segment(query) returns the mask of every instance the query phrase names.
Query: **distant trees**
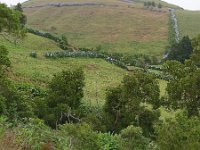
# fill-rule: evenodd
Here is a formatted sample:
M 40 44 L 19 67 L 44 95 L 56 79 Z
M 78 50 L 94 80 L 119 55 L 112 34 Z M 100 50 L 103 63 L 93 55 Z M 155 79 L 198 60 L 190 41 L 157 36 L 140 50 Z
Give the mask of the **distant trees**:
M 189 37 L 188 36 L 184 36 L 180 42 L 178 43 L 173 44 L 171 47 L 171 49 L 167 59 L 170 60 L 176 60 L 182 63 L 184 63 L 185 60 L 190 58 L 191 53 L 192 55 L 193 50 L 192 43 Z
M 162 8 L 162 4 L 161 3 L 157 4 L 153 1 L 150 1 L 146 2 L 145 0 L 144 5 L 144 7 L 147 8 L 151 8 L 152 9 L 156 7 L 160 9 Z

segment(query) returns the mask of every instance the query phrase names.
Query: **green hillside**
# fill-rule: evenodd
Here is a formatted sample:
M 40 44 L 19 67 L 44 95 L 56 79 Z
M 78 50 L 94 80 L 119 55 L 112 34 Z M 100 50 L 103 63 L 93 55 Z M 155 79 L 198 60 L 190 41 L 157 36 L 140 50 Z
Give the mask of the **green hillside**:
M 193 38 L 197 36 L 200 32 L 200 11 L 193 11 L 179 10 L 178 12 L 177 10 L 177 15 L 178 23 L 180 31 L 181 36 L 189 35 L 191 39 L 192 38 Z
M 96 104 L 96 97 L 98 96 L 99 103 L 100 102 L 104 101 L 105 97 L 105 92 L 107 88 L 113 86 L 118 85 L 126 72 L 120 68 L 105 61 L 100 59 L 84 59 L 68 58 L 64 59 L 54 60 L 47 59 L 43 56 L 45 52 L 50 51 L 57 51 L 61 49 L 54 43 L 50 40 L 43 38 L 30 34 L 28 34 L 23 41 L 16 45 L 7 41 L 6 39 L 0 38 L 2 44 L 6 46 L 9 50 L 9 55 L 12 65 L 12 71 L 10 72 L 10 76 L 14 81 L 23 82 L 31 85 L 38 86 L 44 89 L 46 89 L 47 84 L 51 81 L 53 75 L 63 70 L 67 70 L 71 68 L 75 68 L 82 67 L 84 70 L 86 78 L 85 82 L 86 84 L 84 96 L 85 102 L 89 103 Z M 36 52 L 38 56 L 37 58 L 33 58 L 29 56 L 31 52 Z M 97 91 L 97 96 L 95 95 Z
M 76 1 L 64 0 L 66 1 L 58 0 L 54 0 L 50 1 L 44 0 L 41 1 L 33 0 L 24 4 L 24 11 L 28 18 L 28 26 L 53 33 L 62 34 L 66 35 L 69 42 L 73 45 L 80 47 L 94 48 L 101 45 L 102 51 L 105 51 L 123 53 L 130 55 L 138 54 L 143 54 L 160 57 L 162 56 L 168 43 L 168 13 L 166 8 L 162 8 L 161 10 L 152 11 L 148 9 L 143 9 L 143 2 L 130 2 L 115 0 L 104 0 L 102 1 L 98 0 Z M 52 4 L 69 5 L 75 3 L 81 6 L 63 6 L 60 7 L 48 6 Z M 41 7 L 34 7 L 36 6 L 43 6 Z

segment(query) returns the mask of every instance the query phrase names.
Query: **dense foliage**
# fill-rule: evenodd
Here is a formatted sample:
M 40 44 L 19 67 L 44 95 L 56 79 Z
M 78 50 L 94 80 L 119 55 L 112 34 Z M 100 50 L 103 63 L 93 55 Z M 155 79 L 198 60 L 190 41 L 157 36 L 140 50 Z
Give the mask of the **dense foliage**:
M 190 58 L 191 53 L 192 55 L 193 49 L 191 41 L 188 36 L 184 36 L 186 37 L 183 37 L 181 41 L 178 43 L 173 44 L 170 49 L 170 52 L 167 59 L 170 60 L 176 60 L 182 63 L 184 63 L 185 60 Z
M 139 72 L 133 75 L 128 75 L 124 77 L 123 84 L 118 87 L 109 90 L 107 94 L 107 97 L 105 105 L 105 110 L 106 114 L 109 118 L 110 123 L 108 127 L 109 130 L 112 131 L 118 132 L 124 128 L 130 125 L 138 125 L 142 127 L 145 134 L 150 136 L 150 135 L 153 131 L 153 121 L 154 123 L 158 119 L 159 115 L 159 111 L 155 110 L 159 107 L 160 104 L 159 99 L 159 89 L 158 85 L 153 76 L 143 74 Z M 152 104 L 152 110 L 147 110 L 149 109 L 144 106 L 148 104 Z

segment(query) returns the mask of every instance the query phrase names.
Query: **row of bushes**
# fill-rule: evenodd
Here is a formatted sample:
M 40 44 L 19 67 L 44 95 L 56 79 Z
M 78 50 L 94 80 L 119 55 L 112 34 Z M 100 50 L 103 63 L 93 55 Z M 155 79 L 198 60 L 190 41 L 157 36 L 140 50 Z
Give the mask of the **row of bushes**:
M 50 33 L 42 32 L 31 28 L 27 28 L 28 32 L 39 36 L 47 38 L 56 42 L 61 49 L 66 50 L 70 50 L 70 47 L 66 37 L 64 36 L 59 37 L 54 35 Z
M 92 53 L 98 53 L 98 55 L 105 56 L 107 56 L 111 57 L 116 60 L 120 61 L 127 65 L 131 66 L 144 67 L 144 65 L 149 64 L 154 64 L 154 65 L 159 63 L 158 59 L 155 57 L 150 57 L 146 55 L 142 54 L 129 55 L 125 55 L 121 53 L 111 53 L 113 54 L 100 50 L 102 49 L 98 47 L 95 49 L 83 48 L 79 48 L 78 47 L 79 51 L 89 52 L 87 51 L 92 51 Z M 57 44 L 58 42 L 59 47 L 64 50 L 72 51 L 68 42 L 65 36 L 62 36 L 61 38 L 54 35 L 50 33 L 47 33 L 36 30 L 29 28 L 28 27 L 28 32 L 32 33 L 33 34 L 47 38 L 56 42 Z M 31 57 L 37 57 L 34 53 L 29 55 L 31 55 Z M 101 56 L 100 58 L 102 58 Z M 106 57 L 102 57 L 104 58 Z
M 60 51 L 58 52 L 46 52 L 45 55 L 46 58 L 58 58 L 71 57 L 75 58 L 79 57 L 94 58 L 100 58 L 105 60 L 113 64 L 115 64 L 115 65 L 124 69 L 127 69 L 127 67 L 125 63 L 119 60 L 115 59 L 110 56 L 100 53 L 98 53 L 91 51 L 78 51 L 74 52 L 68 51 Z

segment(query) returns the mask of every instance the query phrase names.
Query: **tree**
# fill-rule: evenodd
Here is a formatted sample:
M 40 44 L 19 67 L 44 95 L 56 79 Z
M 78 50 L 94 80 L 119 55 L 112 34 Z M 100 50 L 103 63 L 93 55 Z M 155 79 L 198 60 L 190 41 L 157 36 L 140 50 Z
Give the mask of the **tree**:
M 154 1 L 152 1 L 151 4 L 151 6 L 155 7 L 156 6 Z
M 82 69 L 75 69 L 77 70 L 67 71 L 63 71 L 63 72 L 56 75 L 54 77 L 49 85 L 50 90 L 49 91 L 49 95 L 47 99 L 47 101 L 49 109 L 48 113 L 46 117 L 46 121 L 51 125 L 55 127 L 56 124 L 62 124 L 66 122 L 80 121 L 78 117 L 77 119 L 75 113 L 81 105 L 81 100 L 83 96 L 84 79 L 84 75 Z
M 171 119 L 156 127 L 157 136 L 156 138 L 156 142 L 158 146 L 158 149 L 167 150 L 192 150 L 199 149 L 200 145 L 200 121 L 199 119 L 195 117 L 189 118 L 186 116 L 182 114 L 178 114 L 175 119 Z
M 190 58 L 191 53 L 192 55 L 193 49 L 192 44 L 190 38 L 188 36 L 184 36 L 180 42 L 181 43 L 174 43 L 176 44 L 172 45 L 171 50 L 168 56 L 168 60 L 176 60 L 182 63 L 184 63 L 185 60 Z
M 20 30 L 21 29 L 20 24 L 20 17 L 19 13 L 18 13 L 15 11 L 9 8 L 4 4 L 0 4 L 0 15 L 1 13 L 0 20 L 1 20 L 0 23 L 0 32 L 16 33 L 18 33 Z
M 4 4 L 0 4 L 0 35 L 7 40 L 11 42 L 17 43 L 17 39 L 18 40 L 24 37 L 25 37 L 26 31 L 24 27 L 25 26 L 22 26 L 20 22 L 21 14 L 20 15 L 19 11 L 13 10 L 9 8 Z
M 11 121 L 15 121 L 16 119 L 33 116 L 33 115 L 30 103 L 23 96 L 18 93 L 16 89 L 11 82 L 11 81 L 7 79 L 7 74 L 6 76 L 5 68 L 9 67 L 11 63 L 8 57 L 8 53 L 7 49 L 3 46 L 0 46 L 0 109 L 1 114 L 7 116 L 10 120 Z M 17 35 L 22 32 L 21 31 L 22 29 L 20 25 L 19 19 L 19 15 L 13 10 L 12 10 L 5 5 L 4 4 L 0 4 L 0 32 L 3 37 L 8 33 L 8 34 L 12 34 Z
M 147 7 L 150 7 L 152 4 L 149 0 L 147 3 Z
M 117 132 L 126 127 L 132 124 L 134 124 L 139 125 L 138 121 L 138 116 L 140 116 L 144 110 L 146 102 L 152 105 L 155 109 L 159 107 L 159 88 L 157 82 L 154 77 L 141 72 L 138 72 L 132 75 L 126 75 L 123 80 L 122 84 L 118 87 L 110 89 L 107 93 L 106 102 L 104 108 L 106 115 L 110 117 L 110 126 L 107 128 L 111 131 L 115 131 Z
M 162 4 L 160 2 L 158 5 L 159 10 L 160 9 L 162 8 Z
M 147 7 L 148 4 L 146 3 L 148 2 L 144 2 L 144 7 Z
M 200 72 L 197 68 L 192 61 L 186 61 L 184 65 L 178 62 L 173 61 L 171 62 L 172 61 L 168 62 L 163 66 L 166 68 L 166 72 L 174 78 L 170 81 L 167 86 L 168 98 L 168 102 L 173 109 L 186 109 L 188 113 L 189 116 L 199 116 L 200 103 L 199 98 L 200 100 L 200 90 L 199 92 L 200 86 L 200 82 L 199 75 L 200 77 Z
M 18 12 L 20 16 L 20 22 L 22 26 L 26 26 L 25 25 L 27 21 L 27 17 L 23 14 L 23 9 L 21 4 L 19 3 L 15 6 L 14 10 Z

